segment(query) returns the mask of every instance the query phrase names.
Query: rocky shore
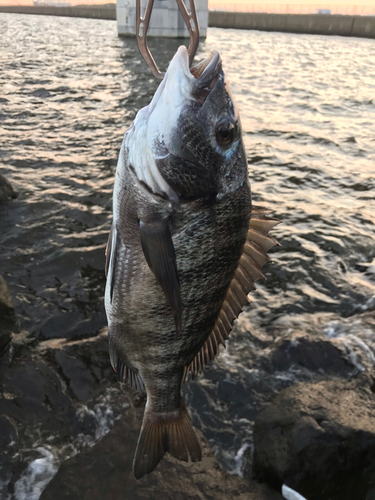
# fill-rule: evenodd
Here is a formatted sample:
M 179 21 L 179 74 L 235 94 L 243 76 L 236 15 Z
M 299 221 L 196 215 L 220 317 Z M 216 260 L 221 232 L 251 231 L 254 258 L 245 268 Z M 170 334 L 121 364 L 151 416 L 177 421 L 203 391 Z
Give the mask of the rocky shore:
M 15 316 L 5 279 L 1 278 L 1 328 L 3 343 L 0 371 L 0 441 L 2 452 L 0 458 L 0 497 L 5 500 L 96 499 L 124 498 L 141 499 L 155 498 L 271 500 L 281 498 L 281 487 L 284 483 L 311 500 L 371 500 L 375 492 L 375 379 L 371 360 L 359 349 L 350 350 L 337 339 L 317 338 L 296 331 L 282 334 L 281 327 L 265 340 L 250 330 L 246 333 L 252 340 L 251 376 L 244 379 L 245 373 L 238 372 L 233 378 L 238 377 L 243 388 L 241 393 L 234 385 L 231 393 L 225 393 L 225 381 L 228 377 L 228 352 L 221 356 L 208 371 L 207 376 L 185 386 L 185 395 L 202 443 L 204 459 L 200 464 L 185 464 L 166 457 L 154 474 L 139 482 L 132 477 L 131 467 L 145 398 L 118 384 L 108 360 L 106 329 L 91 338 L 74 340 L 54 339 L 38 342 L 25 331 L 17 332 Z M 241 466 L 233 476 L 224 471 L 217 459 L 222 456 L 210 434 L 205 439 L 205 411 L 215 418 L 214 409 L 194 406 L 194 401 L 211 380 L 217 381 L 216 398 L 218 406 L 232 403 L 227 413 L 233 420 L 246 419 L 250 445 L 240 455 Z M 375 326 L 372 313 L 364 313 L 361 319 L 368 328 Z M 238 335 L 244 334 L 246 323 L 238 328 Z M 293 381 L 286 375 L 294 371 Z M 252 400 L 254 411 L 248 409 Z
M 194 499 L 198 498 L 276 500 L 283 497 L 269 487 L 228 474 L 220 467 L 204 437 L 199 433 L 204 454 L 204 460 L 198 464 L 184 464 L 167 457 L 156 473 L 139 482 L 135 481 L 131 467 L 143 411 L 144 397 L 118 385 L 108 359 L 106 330 L 96 337 L 88 340 L 70 342 L 58 340 L 46 341 L 37 345 L 26 331 L 13 335 L 11 348 L 3 352 L 0 367 L 1 394 L 0 401 L 0 443 L 2 451 L 0 458 L 0 495 L 2 499 L 38 499 L 59 498 L 102 500 L 119 497 L 124 491 L 127 498 L 138 499 L 155 498 L 173 498 Z
M 117 498 L 148 499 L 276 500 L 281 498 L 282 485 L 286 485 L 310 500 L 375 500 L 375 320 L 372 306 L 345 319 L 331 313 L 285 315 L 266 325 L 250 325 L 251 315 L 243 316 L 238 323 L 228 347 L 206 371 L 205 376 L 184 385 L 183 392 L 203 449 L 202 463 L 180 463 L 167 455 L 153 474 L 138 482 L 133 477 L 131 467 L 144 405 L 144 397 L 119 384 L 109 362 L 106 328 L 67 336 L 39 336 L 22 329 L 5 278 L 0 276 L 0 499 L 5 500 L 97 500 Z M 16 195 L 8 182 L 3 182 L 3 204 Z M 247 366 L 236 361 L 247 359 Z
M 298 384 L 282 391 L 268 408 L 256 418 L 254 432 L 254 470 L 256 477 L 271 484 L 277 489 L 285 483 L 302 494 L 310 500 L 328 499 L 332 500 L 375 499 L 375 386 L 373 377 L 363 375 L 349 382 L 337 381 L 326 381 L 315 384 Z
M 204 437 L 199 433 L 203 456 L 202 463 L 184 463 L 167 456 L 154 473 L 139 481 L 135 480 L 132 471 L 132 460 L 138 437 L 143 408 L 134 408 L 128 412 L 98 444 L 62 464 L 58 473 L 52 480 L 42 495 L 40 500 L 61 500 L 65 499 L 102 500 L 117 498 L 126 498 L 134 500 L 163 500 L 167 498 L 179 500 L 201 500 L 205 499 L 226 500 L 230 498 L 238 500 L 282 500 L 282 496 L 264 484 L 245 480 L 236 476 L 231 476 L 220 467 Z

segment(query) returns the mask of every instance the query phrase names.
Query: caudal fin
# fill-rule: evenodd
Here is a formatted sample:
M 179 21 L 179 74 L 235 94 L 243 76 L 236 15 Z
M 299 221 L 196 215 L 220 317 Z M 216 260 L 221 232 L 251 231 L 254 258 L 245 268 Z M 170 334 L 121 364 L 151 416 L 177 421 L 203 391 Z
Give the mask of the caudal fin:
M 156 467 L 167 451 L 173 456 L 178 459 L 187 462 L 189 459 L 194 462 L 200 461 L 202 457 L 201 450 L 199 443 L 190 421 L 187 411 L 183 402 L 178 411 L 171 413 L 154 413 L 146 407 L 145 413 L 134 459 L 133 466 L 134 478 L 139 479 L 146 475 L 151 473 Z

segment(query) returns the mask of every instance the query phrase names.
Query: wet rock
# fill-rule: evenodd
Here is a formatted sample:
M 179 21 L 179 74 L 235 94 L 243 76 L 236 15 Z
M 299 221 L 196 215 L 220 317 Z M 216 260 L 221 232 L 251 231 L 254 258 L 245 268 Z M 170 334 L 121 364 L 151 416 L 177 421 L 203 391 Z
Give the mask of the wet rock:
M 7 329 L 3 329 L 5 330 L 0 330 L 0 356 L 5 355 L 3 354 L 7 352 L 9 348 L 11 343 L 12 335 L 11 331 Z
M 16 428 L 10 420 L 4 415 L 0 415 L 0 449 L 3 449 L 7 445 L 17 440 L 18 437 Z
M 67 441 L 70 437 L 76 413 L 75 409 L 72 403 L 64 393 L 61 382 L 52 369 L 30 351 L 28 347 L 19 343 L 16 348 L 16 357 L 9 363 L 0 362 L 0 494 L 0 498 L 14 498 L 7 495 L 14 490 L 15 485 L 27 468 L 30 458 L 26 450 L 31 450 L 38 441 L 47 442 L 51 436 L 61 435 L 61 441 Z
M 70 434 L 69 423 L 69 414 L 74 412 L 73 405 L 64 392 L 61 381 L 54 371 L 42 360 L 37 357 L 29 350 L 25 348 L 20 356 L 15 359 L 10 366 L 0 364 L 0 414 L 6 415 L 18 423 L 19 427 L 26 431 L 25 426 L 36 426 L 40 428 L 40 432 L 48 434 L 54 431 L 61 431 L 64 427 L 66 435 Z
M 370 377 L 362 376 L 352 382 L 334 381 L 326 381 L 314 384 L 301 383 L 282 391 L 270 406 L 257 417 L 254 428 L 254 472 L 256 477 L 280 489 L 283 482 L 310 500 L 372 500 L 375 489 L 375 400 L 369 381 Z
M 55 355 L 56 362 L 60 365 L 64 375 L 69 381 L 69 386 L 75 398 L 82 401 L 85 401 L 91 398 L 98 389 L 98 383 L 87 368 L 87 365 L 80 360 L 74 357 L 68 355 L 62 351 L 58 351 Z
M 329 341 L 321 339 L 316 339 L 300 335 L 302 336 L 295 336 L 291 339 L 286 339 L 278 343 L 278 345 L 272 347 L 272 352 L 271 356 L 266 356 L 262 365 L 265 369 L 269 366 L 269 371 L 287 371 L 293 367 L 306 370 L 318 374 L 333 375 L 343 377 L 349 377 L 353 372 L 353 366 L 343 356 L 340 350 Z
M 3 203 L 9 200 L 9 199 L 13 199 L 17 198 L 18 194 L 13 188 L 10 182 L 1 174 L 0 175 L 0 203 Z
M 36 498 L 34 489 L 39 487 L 39 469 L 45 467 L 43 474 L 43 481 L 50 480 L 55 461 L 59 463 L 65 456 L 77 453 L 82 449 L 95 443 L 113 426 L 115 422 L 129 407 L 129 401 L 126 394 L 122 392 L 119 384 L 109 377 L 105 379 L 107 372 L 113 372 L 108 359 L 108 348 L 106 339 L 102 336 L 82 342 L 48 341 L 36 347 L 36 341 L 26 331 L 14 335 L 13 354 L 10 363 L 0 362 L 0 499 L 5 498 L 22 486 L 24 494 L 16 496 L 20 498 Z M 87 375 L 79 369 L 91 351 L 91 360 L 86 366 Z M 84 403 L 76 396 L 75 391 L 86 397 L 90 399 Z M 57 357 L 62 360 L 61 366 L 55 361 Z M 104 369 L 104 357 L 107 363 Z M 89 385 L 95 382 L 95 387 Z
M 1 314 L 0 318 L 4 321 L 3 316 L 5 315 L 14 314 L 14 309 L 12 301 L 9 290 L 7 284 L 5 280 L 1 275 L 0 277 L 0 314 Z
M 4 278 L 0 275 L 0 356 L 6 352 L 10 345 L 12 333 L 16 326 L 16 318 L 14 309 L 12 301 L 7 284 Z
M 215 455 L 224 468 L 234 473 L 251 477 L 252 461 L 251 452 L 253 441 L 253 423 L 258 414 L 283 390 L 298 382 L 314 383 L 334 377 L 347 380 L 358 373 L 358 369 L 350 361 L 338 342 L 313 336 L 312 332 L 305 336 L 298 330 L 288 331 L 284 328 L 273 336 L 263 336 L 259 342 L 258 331 L 236 331 L 227 348 L 205 371 L 204 375 L 183 386 L 183 394 L 188 407 L 191 412 L 194 425 L 203 431 L 215 451 Z
M 155 471 L 139 481 L 135 480 L 132 471 L 132 462 L 136 446 L 143 409 L 135 408 L 131 414 L 121 419 L 103 439 L 94 447 L 63 463 L 58 472 L 42 494 L 40 500 L 111 500 L 115 498 L 138 500 L 164 500 L 168 499 L 179 500 L 201 500 L 205 499 L 220 500 L 234 499 L 241 500 L 282 500 L 281 496 L 266 486 L 255 483 L 250 483 L 236 476 L 231 476 L 220 468 L 204 438 L 199 433 L 203 455 L 202 463 L 183 463 L 166 455 Z
M 47 359 L 49 359 L 65 381 L 67 385 L 69 393 L 73 400 L 85 402 L 93 398 L 105 389 L 104 388 L 117 383 L 117 377 L 110 363 L 108 348 L 107 331 L 106 327 L 95 337 L 86 340 L 68 341 L 62 339 L 46 341 L 40 344 L 39 349 Z

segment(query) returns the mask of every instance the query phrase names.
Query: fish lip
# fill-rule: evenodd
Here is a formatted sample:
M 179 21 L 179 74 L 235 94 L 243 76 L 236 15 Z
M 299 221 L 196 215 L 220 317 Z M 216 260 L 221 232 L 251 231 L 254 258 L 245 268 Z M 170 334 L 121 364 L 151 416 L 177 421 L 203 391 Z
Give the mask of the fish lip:
M 222 68 L 222 61 L 219 53 L 215 50 L 211 52 L 210 56 L 197 65 L 190 69 L 191 74 L 195 77 L 195 83 L 198 89 L 210 87 L 213 81 L 218 75 Z

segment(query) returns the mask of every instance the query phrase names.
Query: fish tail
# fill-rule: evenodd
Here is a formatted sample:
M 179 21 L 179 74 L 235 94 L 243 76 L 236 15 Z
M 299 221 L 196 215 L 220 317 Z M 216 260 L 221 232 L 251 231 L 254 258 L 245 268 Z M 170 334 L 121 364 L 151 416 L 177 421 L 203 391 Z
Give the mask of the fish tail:
M 167 451 L 177 459 L 187 462 L 190 458 L 194 462 L 200 461 L 202 457 L 201 449 L 197 438 L 192 426 L 185 405 L 181 399 L 181 406 L 177 411 L 168 413 L 153 413 L 146 405 L 146 409 L 138 442 L 133 464 L 133 470 L 135 478 L 139 479 L 146 475 L 151 473 L 156 467 Z

